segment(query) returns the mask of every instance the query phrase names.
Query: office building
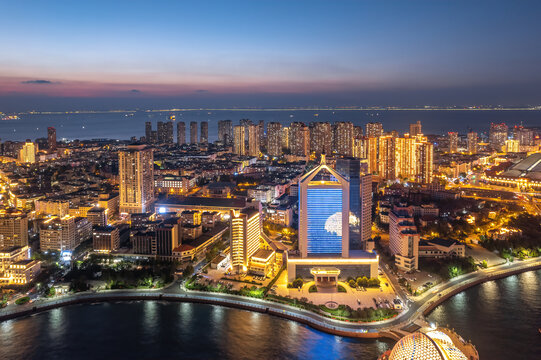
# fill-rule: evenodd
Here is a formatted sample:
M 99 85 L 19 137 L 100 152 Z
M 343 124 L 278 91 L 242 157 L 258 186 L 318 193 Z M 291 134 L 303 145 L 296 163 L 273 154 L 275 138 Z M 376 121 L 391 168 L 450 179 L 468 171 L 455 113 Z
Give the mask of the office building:
M 346 156 L 353 156 L 353 151 L 354 129 L 353 123 L 349 122 L 338 122 L 333 125 L 333 143 L 334 152 L 339 155 Z
M 260 247 L 261 219 L 260 210 L 256 208 L 246 208 L 239 211 L 231 210 L 230 219 L 230 251 L 232 271 L 236 273 L 247 273 L 250 259 Z
M 513 129 L 513 139 L 519 141 L 519 145 L 522 147 L 532 146 L 535 145 L 535 134 L 534 130 L 529 128 L 525 128 L 522 126 L 515 126 Z
M 244 126 L 240 125 L 236 125 L 235 127 L 234 125 L 234 130 L 233 153 L 239 155 L 246 155 L 245 133 L 245 131 Z
M 231 145 L 233 142 L 233 128 L 232 121 L 230 120 L 220 120 L 218 123 L 218 140 L 224 144 L 227 145 Z
M 40 227 L 40 247 L 41 251 L 72 251 L 84 241 L 92 237 L 92 224 L 85 218 L 76 217 L 68 215 L 62 218 L 51 218 L 44 222 Z
M 448 132 L 449 149 L 448 152 L 451 153 L 457 153 L 458 151 L 458 133 L 456 132 Z
M 181 146 L 185 144 L 186 144 L 186 127 L 185 122 L 181 121 L 180 121 L 178 122 L 177 123 L 177 145 Z
M 200 139 L 200 143 L 205 144 L 209 143 L 208 142 L 208 122 L 204 121 L 202 122 L 201 123 L 201 130 Z
M 22 213 L 16 213 L 12 214 L 0 214 L 0 248 L 5 248 L 17 246 L 22 247 L 28 245 L 28 219 L 26 215 Z
M 519 140 L 510 139 L 505 141 L 505 149 L 506 153 L 510 153 L 519 152 L 520 150 L 520 145 Z
M 93 250 L 99 252 L 110 253 L 111 251 L 115 251 L 119 249 L 120 245 L 119 229 L 113 226 L 98 226 L 93 228 Z
M 505 142 L 508 138 L 508 126 L 504 123 L 491 123 L 489 135 L 489 143 L 493 149 L 499 152 L 505 144 Z
M 469 154 L 475 154 L 477 153 L 478 145 L 478 135 L 476 132 L 470 131 L 467 136 L 467 149 Z
M 361 215 L 361 204 L 360 163 L 360 159 L 348 158 L 340 158 L 336 160 L 336 171 L 346 178 L 349 183 L 349 249 L 362 249 L 361 232 L 361 221 L 360 223 Z
M 282 127 L 280 123 L 276 122 L 271 122 L 267 124 L 267 153 L 271 156 L 278 157 L 282 155 Z
M 36 161 L 36 156 L 37 148 L 35 144 L 28 139 L 23 145 L 19 152 L 19 161 L 23 163 L 35 163 Z
M 339 279 L 344 279 L 350 276 L 361 276 L 376 277 L 379 258 L 375 253 L 351 249 L 349 240 L 350 228 L 350 185 L 347 179 L 338 172 L 326 164 L 325 155 L 321 155 L 321 164 L 303 176 L 299 181 L 299 248 L 300 256 L 288 256 L 287 262 L 288 282 L 298 277 L 315 280 L 317 286 L 336 286 Z
M 191 122 L 190 123 L 190 144 L 196 144 L 198 140 L 198 137 L 197 132 L 198 126 L 197 122 L 193 121 Z
M 418 122 L 409 125 L 409 135 L 413 137 L 414 136 L 421 135 L 422 133 L 422 126 L 420 121 L 416 121 Z
M 381 123 L 377 122 L 371 122 L 366 124 L 366 127 L 365 136 L 370 137 L 376 137 L 383 136 L 383 127 Z
M 155 233 L 151 246 L 152 250 L 152 254 L 156 255 L 159 257 L 169 257 L 173 255 L 173 250 L 180 245 L 179 224 L 177 218 L 172 218 L 165 221 L 156 228 Z
M 119 151 L 120 213 L 140 213 L 148 211 L 151 207 L 154 199 L 154 187 L 153 154 L 152 149 L 142 145 L 130 145 L 124 150 Z
M 57 149 L 56 130 L 54 127 L 48 127 L 47 131 L 48 135 L 47 139 L 49 152 L 55 152 Z

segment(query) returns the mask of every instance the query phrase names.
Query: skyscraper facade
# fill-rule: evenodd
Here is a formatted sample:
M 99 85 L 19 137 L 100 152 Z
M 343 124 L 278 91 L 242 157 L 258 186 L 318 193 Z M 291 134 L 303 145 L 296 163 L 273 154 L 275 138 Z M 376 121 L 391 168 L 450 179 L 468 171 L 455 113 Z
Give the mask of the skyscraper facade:
M 352 156 L 353 149 L 354 129 L 353 123 L 349 122 L 338 122 L 333 125 L 333 138 L 334 142 L 333 146 L 336 154 L 346 156 Z
M 260 148 L 259 127 L 260 126 L 253 124 L 251 124 L 247 126 L 248 130 L 248 148 L 247 155 L 254 156 L 258 156 L 259 154 Z
M 198 126 L 197 122 L 193 121 L 191 122 L 190 123 L 190 144 L 196 144 L 198 141 L 197 130 Z
M 233 142 L 233 130 L 232 121 L 230 120 L 220 120 L 218 123 L 218 140 L 222 142 L 226 145 L 231 145 Z
M 448 132 L 449 149 L 449 153 L 454 153 L 458 152 L 458 133 L 456 132 Z
M 120 213 L 140 213 L 148 211 L 151 207 L 154 199 L 153 153 L 152 149 L 143 145 L 130 145 L 124 150 L 119 151 L 120 205 Z
M 310 151 L 309 147 L 310 145 L 309 133 L 309 129 L 304 123 L 300 122 L 292 122 L 289 128 L 289 147 L 292 155 L 301 156 L 308 156 Z
M 332 132 L 332 127 L 330 123 L 326 122 L 314 122 L 310 124 L 310 151 L 314 153 L 318 156 L 322 154 L 331 155 L 332 153 L 332 141 L 333 137 Z
M 336 160 L 336 170 L 349 181 L 349 245 L 350 249 L 362 249 L 361 230 L 361 181 L 360 160 L 353 158 L 340 158 Z
M 208 122 L 204 121 L 202 122 L 201 123 L 201 127 L 200 142 L 204 144 L 207 144 L 208 142 Z
M 467 145 L 468 153 L 471 154 L 475 154 L 477 153 L 478 141 L 478 135 L 476 132 L 470 131 L 467 136 Z
M 276 122 L 271 122 L 267 124 L 267 153 L 271 156 L 278 157 L 282 155 L 282 127 L 280 123 Z
M 491 123 L 489 134 L 489 143 L 493 149 L 497 151 L 501 151 L 508 137 L 508 126 L 504 123 Z
M 240 125 L 236 125 L 233 129 L 234 136 L 233 147 L 233 153 L 237 154 L 238 155 L 246 155 L 245 135 L 245 131 L 244 126 Z
M 421 135 L 422 133 L 422 126 L 420 121 L 416 121 L 418 122 L 409 125 L 409 134 L 410 136 L 414 136 Z
M 181 121 L 180 121 L 178 122 L 177 123 L 177 145 L 181 146 L 182 145 L 186 144 L 186 129 L 185 122 Z
M 27 139 L 25 143 L 23 145 L 19 152 L 19 161 L 23 163 L 35 163 L 36 161 L 36 145 L 29 139 Z
M 383 135 L 383 127 L 381 123 L 377 122 L 371 122 L 366 124 L 366 127 L 365 136 L 372 137 L 378 137 Z
M 145 122 L 145 138 L 147 143 L 152 143 L 152 124 L 150 121 L 146 121 L 148 122 Z
M 48 133 L 48 139 L 47 137 L 48 143 L 48 148 L 50 152 L 53 152 L 57 150 L 56 130 L 54 127 L 48 127 L 47 131 Z
M 261 226 L 261 219 L 259 210 L 254 208 L 246 208 L 240 211 L 231 210 L 230 221 L 230 249 L 232 270 L 237 273 L 246 272 L 249 265 L 249 260 L 254 253 L 259 249 Z

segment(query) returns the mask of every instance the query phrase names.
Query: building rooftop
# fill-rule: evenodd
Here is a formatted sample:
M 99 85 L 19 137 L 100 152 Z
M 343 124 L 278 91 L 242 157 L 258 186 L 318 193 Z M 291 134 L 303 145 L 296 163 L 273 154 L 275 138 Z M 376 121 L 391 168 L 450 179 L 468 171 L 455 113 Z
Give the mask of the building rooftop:
M 244 208 L 246 205 L 246 198 L 219 198 L 199 197 L 189 196 L 191 197 L 174 196 L 170 196 L 165 199 L 159 199 L 156 203 L 156 207 L 169 205 L 176 206 L 194 206 L 213 207 L 222 208 L 226 207 L 233 208 Z

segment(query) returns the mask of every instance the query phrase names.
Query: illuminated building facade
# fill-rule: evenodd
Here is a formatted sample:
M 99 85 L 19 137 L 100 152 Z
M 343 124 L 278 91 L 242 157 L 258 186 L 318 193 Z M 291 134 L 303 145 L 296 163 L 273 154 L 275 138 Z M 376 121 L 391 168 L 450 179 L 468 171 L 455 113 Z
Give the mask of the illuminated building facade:
M 289 143 L 290 135 L 290 128 L 288 127 L 283 127 L 282 130 L 282 148 L 285 149 L 290 149 L 290 141 Z
M 405 359 L 414 360 L 479 360 L 479 356 L 475 346 L 465 340 L 460 336 L 451 330 L 443 328 L 424 328 L 411 334 L 407 335 L 398 341 L 391 350 L 382 355 L 378 360 L 401 360 Z
M 140 213 L 148 211 L 151 207 L 154 200 L 154 189 L 153 150 L 143 145 L 130 145 L 127 149 L 119 151 L 120 209 L 120 213 Z
M 347 179 L 335 170 L 326 164 L 325 155 L 322 155 L 320 165 L 303 176 L 299 181 L 299 248 L 300 256 L 289 256 L 287 262 L 288 280 L 291 281 L 297 277 L 308 278 L 314 278 L 317 284 L 334 286 L 339 277 L 358 276 L 377 277 L 378 257 L 375 253 L 350 249 L 349 233 L 350 195 L 350 185 Z
M 223 144 L 227 145 L 231 145 L 233 142 L 233 128 L 232 121 L 230 120 L 220 120 L 218 123 L 218 140 L 222 142 Z
M 407 271 L 418 269 L 419 245 L 420 237 L 412 214 L 407 207 L 399 206 L 395 206 L 389 214 L 389 247 L 392 253 L 395 257 L 395 265 L 399 268 Z
M 332 127 L 330 123 L 326 122 L 314 122 L 309 125 L 310 133 L 310 151 L 317 156 L 324 154 L 328 155 L 332 154 Z
M 36 153 L 37 149 L 35 144 L 29 140 L 26 140 L 25 145 L 24 143 L 19 153 L 19 161 L 23 163 L 35 163 L 36 161 Z
M 456 153 L 458 150 L 458 133 L 456 132 L 448 132 L 449 149 L 449 153 Z
M 40 272 L 41 264 L 39 261 L 33 260 L 30 259 L 30 250 L 28 246 L 16 246 L 12 247 L 8 247 L 0 248 L 0 286 L 5 285 L 24 285 L 33 281 Z
M 282 155 L 282 127 L 280 123 L 276 122 L 271 122 L 267 124 L 267 154 L 274 157 L 278 157 Z
M 247 155 L 253 156 L 257 156 L 259 155 L 260 147 L 259 126 L 254 124 L 251 124 L 247 126 L 248 140 L 248 144 Z
M 171 121 L 163 122 L 159 121 L 157 125 L 158 133 L 157 132 L 158 138 L 158 143 L 163 144 L 172 144 L 174 143 L 173 138 L 173 122 Z
M 501 151 L 503 146 L 505 145 L 505 142 L 508 138 L 508 126 L 504 123 L 491 123 L 489 135 L 489 143 L 493 149 L 497 151 Z
M 354 128 L 353 123 L 349 122 L 338 122 L 333 125 L 333 147 L 336 154 L 346 156 L 352 156 L 353 146 L 354 132 Z
M 535 145 L 535 134 L 534 130 L 529 128 L 525 128 L 522 126 L 515 126 L 513 129 L 513 137 L 514 139 L 519 141 L 520 146 L 531 146 Z
M 467 145 L 468 153 L 471 154 L 476 154 L 478 150 L 478 134 L 475 132 L 470 131 L 467 136 Z
M 28 246 L 28 219 L 26 215 L 21 213 L 17 213 L 15 214 L 0 214 L 0 248 L 19 246 Z
M 382 124 L 378 122 L 371 122 L 366 124 L 366 127 L 365 136 L 370 137 L 374 137 L 376 138 L 384 135 L 382 134 L 384 133 Z
M 422 126 L 420 121 L 416 121 L 418 122 L 409 125 L 409 134 L 410 136 L 414 136 L 421 135 L 422 133 Z
M 245 135 L 245 131 L 244 126 L 240 125 L 235 125 L 233 131 L 234 135 L 233 148 L 233 153 L 237 154 L 238 155 L 246 155 Z
M 292 155 L 301 156 L 308 156 L 310 151 L 310 140 L 309 129 L 304 123 L 300 122 L 292 122 L 289 128 L 289 148 Z
M 505 141 L 505 149 L 506 153 L 510 153 L 519 152 L 520 150 L 520 145 L 519 140 L 511 139 Z
M 177 145 L 181 146 L 182 145 L 186 144 L 186 127 L 185 122 L 180 121 L 178 122 L 177 123 Z
M 258 250 L 260 246 L 261 221 L 260 210 L 255 208 L 246 208 L 240 211 L 231 210 L 230 217 L 230 248 L 231 264 L 233 272 L 238 273 L 246 273 L 248 270 L 250 259 Z
M 111 226 L 98 226 L 93 228 L 93 250 L 99 252 L 109 253 L 109 252 L 118 250 L 120 246 L 120 242 L 119 231 L 117 227 Z

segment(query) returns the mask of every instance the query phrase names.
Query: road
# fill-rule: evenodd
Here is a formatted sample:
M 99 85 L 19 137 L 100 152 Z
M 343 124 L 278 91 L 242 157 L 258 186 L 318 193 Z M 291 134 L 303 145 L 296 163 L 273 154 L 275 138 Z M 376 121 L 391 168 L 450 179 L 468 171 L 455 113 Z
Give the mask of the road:
M 227 306 L 240 307 L 250 310 L 265 312 L 306 323 L 320 330 L 335 333 L 340 331 L 342 335 L 353 337 L 392 331 L 396 332 L 418 320 L 423 319 L 423 315 L 434 303 L 464 287 L 489 278 L 511 272 L 541 266 L 541 258 L 535 258 L 496 266 L 460 276 L 449 281 L 438 285 L 410 302 L 408 308 L 392 319 L 369 323 L 349 323 L 325 317 L 312 312 L 291 306 L 259 299 L 216 293 L 210 293 L 185 290 L 178 281 L 163 289 L 153 290 L 111 290 L 95 293 L 87 292 L 64 296 L 56 299 L 42 299 L 26 305 L 10 305 L 0 311 L 0 317 L 11 315 L 18 312 L 29 311 L 34 307 L 38 310 L 48 308 L 53 305 L 59 306 L 79 300 L 88 301 L 114 298 L 115 300 L 128 299 L 136 297 L 140 299 L 148 298 L 175 301 L 187 301 L 220 304 Z

